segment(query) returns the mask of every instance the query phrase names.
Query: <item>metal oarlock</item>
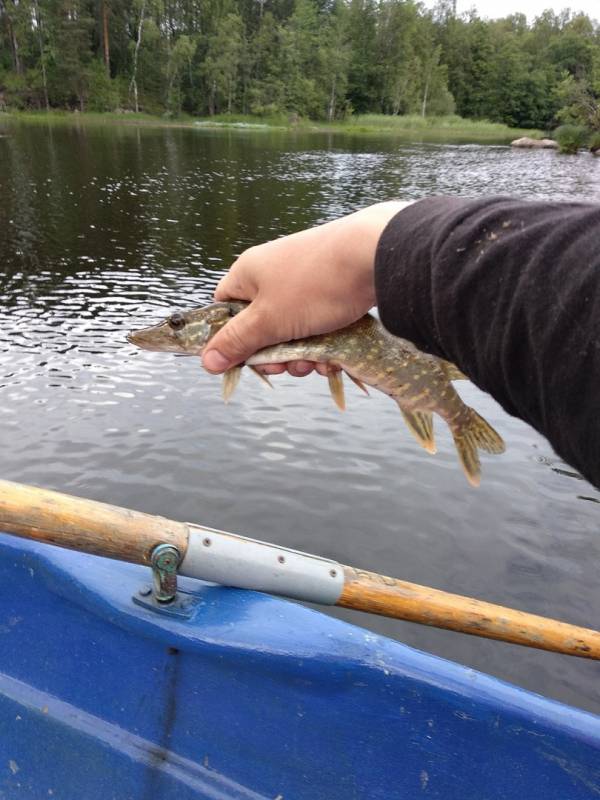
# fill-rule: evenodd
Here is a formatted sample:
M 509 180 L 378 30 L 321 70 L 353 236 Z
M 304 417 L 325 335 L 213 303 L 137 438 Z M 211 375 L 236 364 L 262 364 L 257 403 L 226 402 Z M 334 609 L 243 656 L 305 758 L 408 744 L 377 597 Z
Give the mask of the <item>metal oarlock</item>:
M 151 564 L 153 576 L 154 592 L 154 597 L 158 602 L 167 604 L 173 601 L 177 594 L 177 572 L 181 559 L 181 555 L 178 549 L 172 545 L 166 544 L 160 544 L 153 549 L 151 557 Z

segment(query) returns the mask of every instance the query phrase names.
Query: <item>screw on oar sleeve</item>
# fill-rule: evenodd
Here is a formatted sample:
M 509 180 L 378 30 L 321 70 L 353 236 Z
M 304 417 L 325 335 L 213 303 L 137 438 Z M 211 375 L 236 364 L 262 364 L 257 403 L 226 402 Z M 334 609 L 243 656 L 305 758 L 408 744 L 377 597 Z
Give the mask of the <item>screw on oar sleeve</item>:
M 335 605 L 468 634 L 585 658 L 600 660 L 600 632 L 471 598 L 453 594 L 381 575 L 344 566 L 344 586 L 341 596 Z
M 151 553 L 158 544 L 173 544 L 184 557 L 188 542 L 188 528 L 186 524 L 131 510 L 35 487 L 6 481 L 0 481 L 0 531 L 43 542 L 96 555 L 142 564 L 150 564 Z

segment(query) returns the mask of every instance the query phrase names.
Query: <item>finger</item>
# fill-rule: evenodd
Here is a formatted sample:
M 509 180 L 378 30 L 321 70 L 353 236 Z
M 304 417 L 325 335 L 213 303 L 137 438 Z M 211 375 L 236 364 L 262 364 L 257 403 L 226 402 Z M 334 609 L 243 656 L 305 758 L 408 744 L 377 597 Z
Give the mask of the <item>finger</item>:
M 203 366 L 210 372 L 220 373 L 233 366 L 239 364 L 266 345 L 278 341 L 277 333 L 271 316 L 263 311 L 256 304 L 252 304 L 231 319 L 209 342 L 202 355 Z
M 252 272 L 248 266 L 248 254 L 251 250 L 246 250 L 232 265 L 228 272 L 223 276 L 217 285 L 214 294 L 214 299 L 220 302 L 232 299 L 253 301 L 257 294 L 257 286 L 255 281 L 252 277 Z
M 317 363 L 315 367 L 318 373 L 326 378 L 330 373 L 340 371 L 340 367 L 332 364 L 326 363 Z
M 214 293 L 214 299 L 219 302 L 222 302 L 231 299 L 250 299 L 243 296 L 242 288 L 239 281 L 230 270 L 226 275 L 222 277 L 217 286 Z
M 297 361 L 292 361 L 287 363 L 287 370 L 289 374 L 295 377 L 304 377 L 311 373 L 315 367 L 315 363 L 305 360 L 299 360 Z
M 284 373 L 286 371 L 286 367 L 285 363 L 277 363 L 275 364 L 268 364 L 257 366 L 256 369 L 263 374 L 268 375 L 275 375 Z

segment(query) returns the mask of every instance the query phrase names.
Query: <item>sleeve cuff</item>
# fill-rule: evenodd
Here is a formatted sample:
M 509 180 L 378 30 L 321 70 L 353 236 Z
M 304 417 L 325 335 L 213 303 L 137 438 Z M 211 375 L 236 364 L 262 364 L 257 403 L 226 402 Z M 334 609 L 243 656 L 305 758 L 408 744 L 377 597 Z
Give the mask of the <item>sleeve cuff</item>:
M 419 201 L 401 210 L 390 220 L 380 237 L 375 255 L 375 287 L 379 314 L 384 327 L 393 334 L 409 340 L 423 350 L 446 358 L 436 325 L 432 296 L 432 264 L 438 244 L 446 236 L 450 217 L 456 220 L 456 211 L 468 202 L 465 198 L 447 197 L 431 197 Z

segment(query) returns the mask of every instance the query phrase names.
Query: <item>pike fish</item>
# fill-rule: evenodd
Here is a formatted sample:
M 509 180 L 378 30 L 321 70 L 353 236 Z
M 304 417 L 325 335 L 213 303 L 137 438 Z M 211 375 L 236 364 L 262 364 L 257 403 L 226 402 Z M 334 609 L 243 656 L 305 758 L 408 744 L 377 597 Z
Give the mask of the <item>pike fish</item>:
M 449 362 L 418 350 L 411 342 L 391 335 L 374 316 L 367 314 L 355 323 L 333 332 L 292 341 L 264 348 L 246 360 L 245 365 L 253 369 L 261 379 L 270 385 L 268 379 L 256 370 L 256 366 L 300 360 L 324 363 L 330 366 L 328 377 L 331 393 L 338 407 L 345 408 L 342 372 L 368 394 L 365 384 L 389 395 L 397 404 L 410 431 L 421 446 L 430 453 L 436 453 L 433 428 L 433 413 L 439 415 L 450 428 L 462 467 L 469 483 L 474 486 L 479 485 L 481 470 L 478 449 L 494 454 L 504 452 L 504 442 L 497 432 L 473 409 L 464 403 L 453 386 L 452 381 L 466 378 L 455 366 Z M 211 338 L 234 316 L 249 304 L 239 301 L 217 303 L 173 314 L 158 325 L 129 333 L 128 340 L 141 349 L 199 356 Z M 228 369 L 224 374 L 223 395 L 227 403 L 237 385 L 244 364 Z

